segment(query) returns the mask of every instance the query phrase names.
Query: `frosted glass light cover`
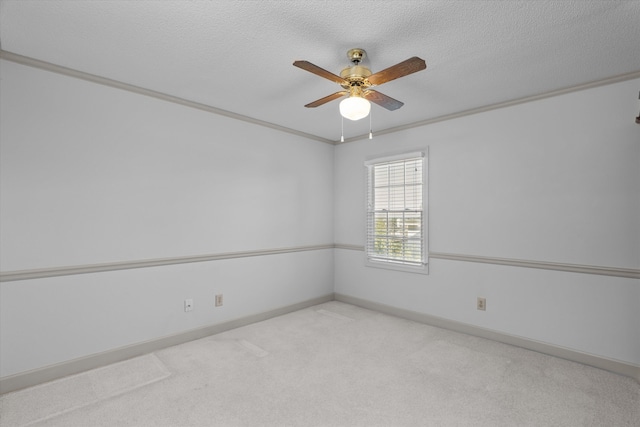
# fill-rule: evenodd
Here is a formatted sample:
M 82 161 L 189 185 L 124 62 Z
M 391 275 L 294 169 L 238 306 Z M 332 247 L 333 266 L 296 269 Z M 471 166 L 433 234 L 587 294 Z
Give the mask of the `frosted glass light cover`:
M 369 101 L 363 98 L 355 96 L 352 96 L 341 101 L 339 106 L 341 115 L 345 118 L 355 121 L 355 120 L 359 120 L 365 117 L 370 113 L 371 105 Z

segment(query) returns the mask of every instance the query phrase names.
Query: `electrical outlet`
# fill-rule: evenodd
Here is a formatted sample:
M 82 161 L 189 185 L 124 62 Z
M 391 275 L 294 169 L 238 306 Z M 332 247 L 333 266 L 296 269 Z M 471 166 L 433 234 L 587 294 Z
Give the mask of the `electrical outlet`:
M 477 300 L 477 310 L 486 311 L 486 298 L 480 297 L 478 297 Z
M 223 295 L 221 294 L 217 294 L 219 295 L 215 295 L 215 305 L 216 307 L 223 306 Z
M 185 299 L 184 302 L 184 311 L 187 312 L 192 311 L 193 309 L 193 300 L 191 299 Z

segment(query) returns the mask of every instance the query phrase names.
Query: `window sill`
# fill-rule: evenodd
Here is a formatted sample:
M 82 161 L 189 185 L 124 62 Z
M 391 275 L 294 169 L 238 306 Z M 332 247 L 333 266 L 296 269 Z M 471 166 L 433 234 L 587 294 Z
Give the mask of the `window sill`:
M 418 274 L 429 275 L 429 265 L 427 264 L 420 266 L 405 265 L 398 263 L 379 261 L 374 261 L 366 257 L 365 260 L 365 266 L 370 267 L 391 270 L 404 272 Z

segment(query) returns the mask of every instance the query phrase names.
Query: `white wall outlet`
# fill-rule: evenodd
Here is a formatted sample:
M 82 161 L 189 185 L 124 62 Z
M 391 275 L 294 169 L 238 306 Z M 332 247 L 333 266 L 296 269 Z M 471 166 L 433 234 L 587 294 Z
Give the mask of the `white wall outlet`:
M 223 295 L 221 294 L 217 294 L 219 295 L 215 295 L 215 306 L 218 307 L 223 305 Z
M 477 310 L 486 311 L 486 298 L 480 297 L 478 297 L 477 300 Z
M 193 299 L 185 299 L 184 302 L 184 311 L 187 312 L 192 311 L 193 309 Z

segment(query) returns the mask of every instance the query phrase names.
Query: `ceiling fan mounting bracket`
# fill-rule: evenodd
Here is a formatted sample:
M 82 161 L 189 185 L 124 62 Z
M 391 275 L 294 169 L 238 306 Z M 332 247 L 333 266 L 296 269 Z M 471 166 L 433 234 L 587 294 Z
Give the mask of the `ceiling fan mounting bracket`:
M 351 62 L 355 65 L 358 65 L 365 58 L 366 54 L 365 50 L 360 48 L 352 48 L 354 49 L 350 49 L 347 53 L 347 56 Z

